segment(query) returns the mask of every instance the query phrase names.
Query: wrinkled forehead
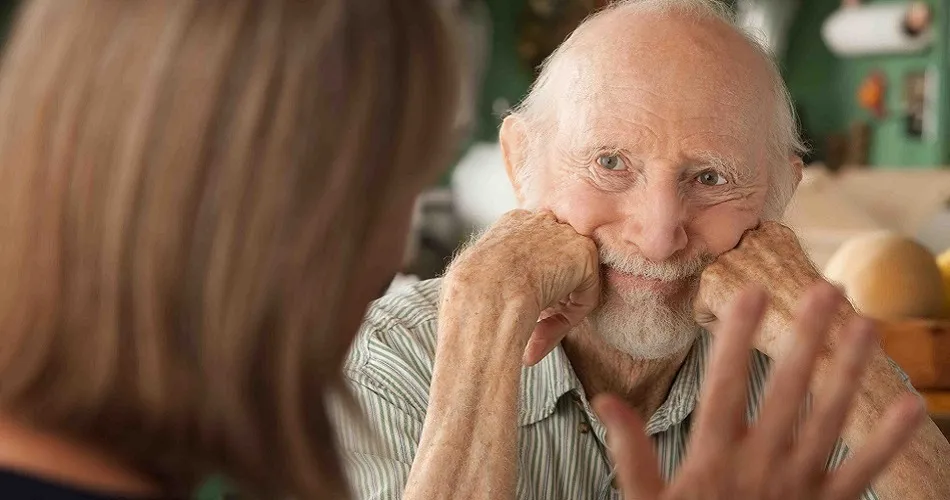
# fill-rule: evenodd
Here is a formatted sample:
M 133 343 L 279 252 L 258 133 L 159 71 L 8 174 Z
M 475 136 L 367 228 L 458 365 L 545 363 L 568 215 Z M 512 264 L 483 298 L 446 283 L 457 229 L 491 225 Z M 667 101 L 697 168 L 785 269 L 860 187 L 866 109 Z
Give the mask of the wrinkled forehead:
M 607 29 L 601 37 L 587 33 L 571 48 L 559 70 L 556 86 L 560 89 L 555 103 L 558 139 L 576 145 L 587 143 L 637 139 L 642 134 L 673 134 L 685 140 L 706 141 L 726 149 L 761 148 L 767 143 L 766 133 L 774 116 L 776 98 L 766 60 L 734 32 L 721 33 L 722 27 L 711 26 L 706 29 L 682 30 L 671 29 L 664 37 L 656 37 L 648 32 L 638 36 L 628 32 L 611 40 Z
M 567 140 L 573 145 L 595 142 L 633 142 L 650 139 L 680 142 L 690 140 L 711 142 L 727 148 L 752 148 L 765 146 L 774 108 L 770 99 L 759 99 L 734 87 L 703 86 L 703 82 L 674 79 L 664 82 L 651 78 L 645 79 L 618 71 L 613 78 L 566 93 L 558 105 L 556 136 L 561 141 Z

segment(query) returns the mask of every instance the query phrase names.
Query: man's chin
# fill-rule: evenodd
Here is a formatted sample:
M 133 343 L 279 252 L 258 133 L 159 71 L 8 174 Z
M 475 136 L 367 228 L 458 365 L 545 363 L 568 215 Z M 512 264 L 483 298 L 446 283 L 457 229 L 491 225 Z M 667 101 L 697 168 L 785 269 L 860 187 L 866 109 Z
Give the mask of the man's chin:
M 615 349 L 639 359 L 663 359 L 679 354 L 695 340 L 700 328 L 693 318 L 691 303 L 692 294 L 682 289 L 677 290 L 670 296 L 649 292 L 641 287 L 630 293 L 623 293 L 608 286 L 601 306 L 592 313 L 589 318 L 591 324 L 598 335 Z

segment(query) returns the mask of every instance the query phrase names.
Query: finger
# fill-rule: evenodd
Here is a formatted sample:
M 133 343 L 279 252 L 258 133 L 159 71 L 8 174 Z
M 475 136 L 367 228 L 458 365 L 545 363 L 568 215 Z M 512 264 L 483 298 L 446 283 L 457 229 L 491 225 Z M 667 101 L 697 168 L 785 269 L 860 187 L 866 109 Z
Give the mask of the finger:
M 712 450 L 733 442 L 744 432 L 745 426 L 744 418 L 748 377 L 748 368 L 751 343 L 763 315 L 767 298 L 761 289 L 750 289 L 741 292 L 724 316 L 720 330 L 713 343 L 710 365 L 700 397 L 694 446 L 699 449 Z
M 765 466 L 784 453 L 792 439 L 804 400 L 807 394 L 818 351 L 824 341 L 827 330 L 842 299 L 840 293 L 832 286 L 825 284 L 816 286 L 809 290 L 799 304 L 794 322 L 795 342 L 787 358 L 778 362 L 769 383 L 769 389 L 758 421 L 750 437 L 751 453 Z
M 923 421 L 925 414 L 924 407 L 919 397 L 912 394 L 907 394 L 892 405 L 888 410 L 881 423 L 861 448 L 842 466 L 829 477 L 821 497 L 826 500 L 837 499 L 855 499 L 870 485 L 872 481 L 897 454 L 910 439 Z
M 565 336 L 585 318 L 599 304 L 600 294 L 600 281 L 596 279 L 584 284 L 556 306 L 545 310 L 535 328 L 526 346 L 523 357 L 523 364 L 530 367 L 539 362 L 556 347 Z
M 559 306 L 554 306 L 543 310 L 539 316 L 538 320 L 539 322 L 547 318 L 555 315 L 560 313 Z
M 625 498 L 634 498 L 640 500 L 648 500 L 658 498 L 664 486 L 658 467 L 659 463 L 650 439 L 646 436 L 642 419 L 622 401 L 614 395 L 602 395 L 594 398 L 592 402 L 595 411 L 607 429 L 609 451 L 616 468 L 617 480 Z
M 868 319 L 856 318 L 850 322 L 843 334 L 842 342 L 834 357 L 826 384 L 816 396 L 814 408 L 805 425 L 794 465 L 807 476 L 814 477 L 821 473 L 829 455 L 840 435 L 856 392 L 861 385 L 864 372 L 873 350 L 875 339 L 873 325 Z
M 536 325 L 523 354 L 523 364 L 527 366 L 532 366 L 538 363 L 553 350 L 570 331 L 573 327 L 570 322 L 564 314 L 558 312 L 539 321 Z
M 599 278 L 599 274 L 595 273 L 587 278 L 576 290 L 569 295 L 567 299 L 560 308 L 562 313 L 572 326 L 576 326 L 599 304 L 601 297 L 601 288 Z

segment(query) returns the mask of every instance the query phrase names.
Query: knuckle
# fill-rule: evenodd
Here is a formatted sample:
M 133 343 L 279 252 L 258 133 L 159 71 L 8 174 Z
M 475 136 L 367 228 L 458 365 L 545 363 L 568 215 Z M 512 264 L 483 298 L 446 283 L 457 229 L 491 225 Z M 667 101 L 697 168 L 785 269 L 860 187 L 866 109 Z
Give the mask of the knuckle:
M 791 234 L 793 234 L 793 230 L 788 226 L 780 222 L 776 221 L 772 221 L 772 224 L 776 230 L 782 233 Z
M 595 258 L 598 256 L 598 249 L 596 243 L 592 239 L 584 237 L 583 240 L 583 245 L 585 249 L 589 255 Z
M 730 257 L 725 258 L 721 257 L 706 267 L 700 275 L 700 285 L 712 286 L 722 281 L 722 279 L 728 268 L 728 264 Z
M 796 245 L 799 241 L 798 237 L 792 229 L 785 226 L 781 226 L 781 230 L 778 233 L 780 237 L 787 241 L 794 242 Z
M 514 209 L 504 214 L 495 226 L 505 226 L 518 225 L 530 217 L 531 217 L 531 213 L 523 209 Z
M 767 221 L 762 224 L 760 231 L 763 233 L 769 235 L 781 237 L 794 237 L 795 235 L 794 231 L 789 226 L 777 221 Z
M 552 211 L 546 210 L 541 210 L 531 214 L 531 220 L 533 223 L 540 224 L 546 226 L 550 226 L 557 223 L 557 219 Z

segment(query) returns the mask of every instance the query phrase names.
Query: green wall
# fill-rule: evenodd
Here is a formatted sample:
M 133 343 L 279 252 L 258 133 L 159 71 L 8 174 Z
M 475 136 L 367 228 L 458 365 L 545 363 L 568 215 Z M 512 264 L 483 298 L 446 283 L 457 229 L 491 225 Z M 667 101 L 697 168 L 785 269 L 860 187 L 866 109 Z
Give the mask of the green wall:
M 871 130 L 869 163 L 875 166 L 898 167 L 940 165 L 950 163 L 946 141 L 938 139 L 947 135 L 948 115 L 947 41 L 948 9 L 946 0 L 930 0 L 936 12 L 936 41 L 930 50 L 919 55 L 875 56 L 842 59 L 830 54 L 820 36 L 821 23 L 841 4 L 831 0 L 804 0 L 789 36 L 789 47 L 783 63 L 786 80 L 802 115 L 803 126 L 819 158 L 824 157 L 824 139 L 829 133 L 846 131 L 850 123 L 860 120 L 868 120 Z M 902 113 L 903 79 L 907 72 L 933 67 L 939 74 L 939 88 L 936 138 L 910 138 L 905 133 Z M 885 117 L 877 119 L 858 105 L 856 93 L 862 81 L 871 71 L 881 70 L 887 78 L 886 105 L 888 111 Z
M 498 131 L 505 109 L 500 113 L 495 108 L 495 103 L 499 101 L 506 103 L 508 108 L 518 103 L 526 93 L 533 80 L 533 75 L 520 61 L 517 54 L 518 32 L 518 20 L 527 0 L 485 0 L 490 15 L 491 29 L 491 45 L 476 108 L 476 124 L 470 136 L 465 138 L 459 146 L 455 162 L 461 159 L 473 142 L 493 142 L 498 140 Z M 439 182 L 443 186 L 449 185 L 454 163 L 445 170 Z
M 484 82 L 478 105 L 478 124 L 475 134 L 475 139 L 485 141 L 496 141 L 501 117 L 494 108 L 495 102 L 502 98 L 511 105 L 518 103 L 524 95 L 533 80 L 533 76 L 529 69 L 524 67 L 517 54 L 518 32 L 518 20 L 525 4 L 525 0 L 485 0 L 491 14 L 492 32 L 492 44 L 489 63 L 484 78 Z
M 950 145 L 939 139 L 947 136 L 950 125 L 950 63 L 947 38 L 950 21 L 950 0 L 930 0 L 936 11 L 936 39 L 932 48 L 923 54 L 907 56 L 878 56 L 842 59 L 831 54 L 820 37 L 822 21 L 841 4 L 838 0 L 802 0 L 802 4 L 788 37 L 788 49 L 783 60 L 784 75 L 800 112 L 804 129 L 818 158 L 822 158 L 825 152 L 825 138 L 829 133 L 846 132 L 852 121 L 867 120 L 871 128 L 869 163 L 876 166 L 898 167 L 943 165 L 950 164 Z M 500 117 L 495 105 L 500 98 L 512 106 L 519 101 L 531 83 L 532 75 L 517 58 L 517 22 L 526 0 L 486 0 L 491 14 L 493 36 L 491 55 L 478 105 L 478 125 L 471 140 L 496 140 Z M 906 73 L 930 66 L 938 72 L 939 88 L 936 138 L 910 138 L 904 133 L 902 83 Z M 883 119 L 876 119 L 858 105 L 856 93 L 861 81 L 873 70 L 880 70 L 887 76 L 888 84 L 886 98 L 888 113 Z M 885 2 L 894 0 L 865 0 L 869 2 Z

